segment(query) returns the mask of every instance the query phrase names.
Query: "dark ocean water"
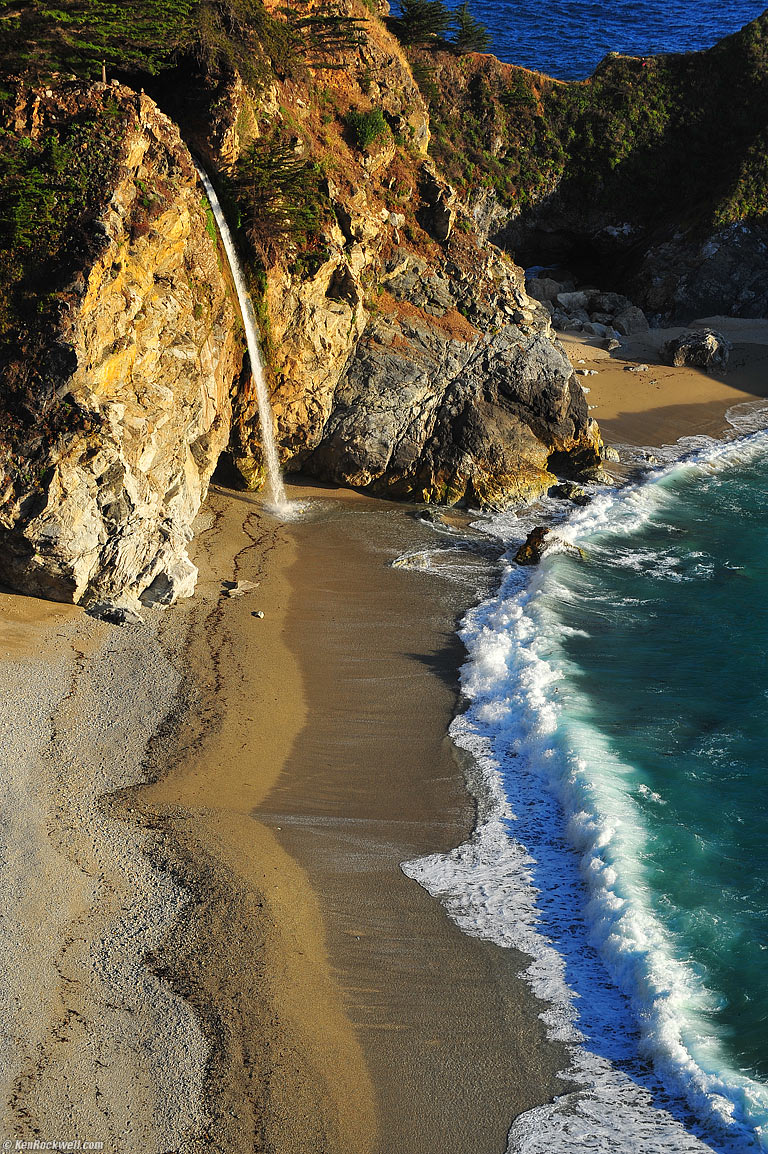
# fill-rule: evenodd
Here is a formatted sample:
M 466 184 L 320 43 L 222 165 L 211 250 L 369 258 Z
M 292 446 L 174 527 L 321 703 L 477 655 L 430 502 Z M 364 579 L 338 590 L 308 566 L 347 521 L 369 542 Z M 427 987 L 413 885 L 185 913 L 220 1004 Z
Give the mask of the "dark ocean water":
M 539 70 L 561 79 L 581 79 L 589 75 L 604 56 L 611 51 L 634 55 L 688 51 L 709 47 L 763 13 L 766 5 L 759 0 L 611 0 L 603 4 L 588 0 L 476 0 L 470 0 L 470 11 L 486 25 L 492 36 L 491 51 L 502 60 Z M 455 7 L 453 0 L 449 0 L 448 7 Z

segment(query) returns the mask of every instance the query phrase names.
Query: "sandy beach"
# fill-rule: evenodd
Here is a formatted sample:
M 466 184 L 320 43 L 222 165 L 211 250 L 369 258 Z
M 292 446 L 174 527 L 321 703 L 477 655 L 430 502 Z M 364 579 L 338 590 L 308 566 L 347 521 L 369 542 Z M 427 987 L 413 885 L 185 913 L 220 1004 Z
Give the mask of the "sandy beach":
M 585 340 L 577 333 L 558 334 L 575 368 L 595 374 L 583 378 L 591 413 L 598 421 L 606 443 L 652 448 L 674 443 L 681 437 L 691 435 L 721 436 L 728 425 L 726 413 L 737 405 L 754 405 L 768 395 L 768 321 L 709 316 L 693 322 L 687 329 L 710 327 L 723 334 L 734 345 L 726 371 L 708 371 L 701 369 L 672 367 L 662 362 L 660 351 L 665 341 L 683 332 L 684 328 L 656 329 L 622 341 L 622 346 L 611 353 L 601 348 L 598 339 Z
M 471 551 L 458 555 L 463 580 L 390 563 L 442 541 L 406 507 L 340 491 L 291 485 L 289 495 L 306 509 L 295 522 L 276 521 L 259 498 L 214 486 L 198 523 L 194 549 L 201 576 L 194 599 L 165 612 L 148 612 L 144 626 L 108 627 L 75 609 L 4 593 L 0 599 L 0 673 L 6 779 L 0 941 L 6 979 L 2 1003 L 3 1137 L 95 1141 L 119 1152 L 275 1151 L 339 1154 L 502 1154 L 513 1118 L 563 1091 L 564 1053 L 546 1039 L 539 1006 L 519 977 L 521 957 L 459 933 L 438 904 L 400 871 L 401 861 L 458 844 L 471 832 L 474 809 L 446 729 L 459 704 L 457 672 L 464 655 L 454 631 L 460 615 L 494 585 L 494 559 Z M 730 369 L 720 376 L 660 365 L 656 331 L 611 354 L 568 336 L 565 343 L 574 365 L 597 373 L 583 379 L 606 443 L 651 448 L 694 434 L 720 435 L 732 406 L 755 403 L 768 389 L 768 322 L 722 321 L 711 322 L 734 342 Z

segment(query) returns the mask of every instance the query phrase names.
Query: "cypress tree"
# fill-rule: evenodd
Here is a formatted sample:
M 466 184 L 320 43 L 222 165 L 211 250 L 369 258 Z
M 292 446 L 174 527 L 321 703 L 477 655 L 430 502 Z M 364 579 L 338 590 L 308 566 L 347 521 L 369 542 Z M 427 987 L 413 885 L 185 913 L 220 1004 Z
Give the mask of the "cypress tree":
M 450 41 L 459 53 L 476 52 L 487 52 L 490 46 L 491 39 L 486 26 L 472 16 L 466 0 L 451 15 L 451 22 L 456 32 Z
M 420 43 L 436 37 L 442 37 L 451 26 L 451 14 L 440 0 L 400 0 L 400 17 L 393 22 L 395 31 L 399 39 L 405 43 Z

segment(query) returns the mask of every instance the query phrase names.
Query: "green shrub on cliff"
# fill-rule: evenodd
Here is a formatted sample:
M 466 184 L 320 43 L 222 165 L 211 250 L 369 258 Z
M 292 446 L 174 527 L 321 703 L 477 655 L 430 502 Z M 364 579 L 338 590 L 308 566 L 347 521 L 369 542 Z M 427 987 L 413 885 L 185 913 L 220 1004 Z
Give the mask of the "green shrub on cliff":
M 297 61 L 300 38 L 292 25 L 269 14 L 260 0 L 196 0 L 184 50 L 198 58 L 210 73 L 238 70 L 246 82 L 259 89 L 269 77 L 272 69 L 283 77 L 290 75 Z
M 237 163 L 234 185 L 234 192 L 242 226 L 263 264 L 269 267 L 287 247 L 301 248 L 306 256 L 312 249 L 322 247 L 318 233 L 329 214 L 327 198 L 323 188 L 323 174 L 318 164 L 297 155 L 292 146 L 274 137 L 255 140 Z
M 376 108 L 369 111 L 352 110 L 347 114 L 346 123 L 358 148 L 362 150 L 367 149 L 379 137 L 389 131 L 388 125 L 380 109 Z
M 484 185 L 493 187 L 504 205 L 527 212 L 557 190 L 559 211 L 568 213 L 571 228 L 580 228 L 603 213 L 648 229 L 673 221 L 706 229 L 735 222 L 765 220 L 768 209 L 768 19 L 768 13 L 706 52 L 638 58 L 609 55 L 586 82 L 562 83 L 488 58 L 456 57 L 434 45 L 408 48 L 415 75 L 429 104 L 432 133 L 430 150 L 452 183 L 468 194 Z
M 56 285 L 57 262 L 60 254 L 69 244 L 84 245 L 77 228 L 84 214 L 99 202 L 116 166 L 116 144 L 124 130 L 124 117 L 115 113 L 110 95 L 103 102 L 73 119 L 32 138 L 5 127 L 0 129 L 0 334 L 15 325 L 26 309 L 47 307 Z
M 34 75 L 47 75 L 54 71 L 66 71 L 94 79 L 101 74 L 102 61 L 109 67 L 155 73 L 172 54 L 189 40 L 196 0 L 148 0 L 126 5 L 109 0 L 59 0 L 54 6 L 39 0 L 2 0 L 2 39 L 0 43 L 0 69 L 7 74 L 17 72 Z
M 325 68 L 344 68 L 343 57 L 345 52 L 364 43 L 366 22 L 334 12 L 325 12 L 319 11 L 303 17 L 289 16 L 291 26 L 302 44 L 302 55 L 307 63 L 321 66 Z

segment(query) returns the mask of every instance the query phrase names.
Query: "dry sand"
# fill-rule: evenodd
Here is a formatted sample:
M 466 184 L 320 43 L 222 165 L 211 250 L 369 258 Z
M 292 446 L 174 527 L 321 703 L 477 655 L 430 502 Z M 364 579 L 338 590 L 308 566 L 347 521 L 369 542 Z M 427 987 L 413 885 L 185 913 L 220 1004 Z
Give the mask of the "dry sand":
M 736 405 L 755 405 L 768 395 L 768 320 L 746 320 L 712 316 L 694 322 L 685 328 L 711 327 L 723 333 L 734 345 L 727 370 L 710 373 L 704 370 L 672 367 L 662 364 L 659 352 L 664 341 L 682 332 L 683 328 L 659 329 L 622 341 L 622 347 L 610 353 L 599 347 L 599 340 L 584 341 L 579 334 L 558 334 L 575 368 L 596 371 L 596 375 L 583 378 L 591 414 L 599 423 L 606 443 L 652 448 L 675 443 L 681 436 L 700 434 L 719 437 L 727 426 L 726 413 Z M 643 364 L 648 365 L 648 371 L 629 371 Z
M 219 491 L 210 496 L 195 542 L 202 577 L 194 600 L 124 630 L 95 623 L 79 610 L 8 595 L 0 596 L 0 656 L 5 811 L 1 834 L 0 951 L 4 973 L 0 1061 L 5 1115 L 1 1137 L 96 1140 L 119 1152 L 273 1151 L 277 1154 L 501 1154 L 512 1117 L 562 1091 L 563 1053 L 546 1041 L 536 1002 L 517 976 L 520 957 L 459 933 L 438 905 L 398 869 L 404 859 L 456 845 L 470 830 L 473 813 L 446 731 L 456 706 L 456 671 L 463 654 L 454 633 L 456 617 L 494 580 L 490 562 L 467 556 L 464 586 L 431 573 L 389 567 L 396 554 L 435 546 L 435 534 L 401 507 L 327 489 L 298 493 L 314 510 L 295 524 L 279 525 L 249 496 Z M 598 372 L 584 382 L 607 442 L 653 447 L 686 434 L 723 432 L 727 409 L 766 396 L 768 326 L 761 322 L 719 322 L 735 344 L 731 369 L 721 377 L 658 365 L 659 333 L 610 355 L 567 337 L 571 358 Z M 228 596 L 236 580 L 252 585 L 242 596 Z M 626 365 L 648 363 L 648 372 L 628 373 Z

